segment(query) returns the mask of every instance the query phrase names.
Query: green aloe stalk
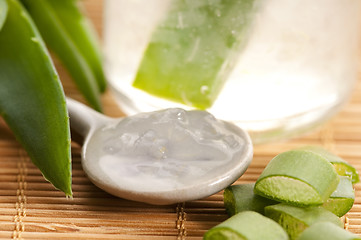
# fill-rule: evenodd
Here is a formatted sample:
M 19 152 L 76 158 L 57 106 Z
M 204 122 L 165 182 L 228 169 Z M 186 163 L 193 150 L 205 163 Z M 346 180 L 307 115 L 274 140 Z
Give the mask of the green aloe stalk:
M 8 6 L 6 0 L 0 0 L 0 31 L 5 21 L 7 14 L 8 10 Z
M 13 132 L 18 141 L 22 144 L 32 161 L 41 171 L 46 179 L 68 196 L 72 195 L 71 186 L 71 156 L 69 120 L 64 93 L 58 76 L 44 43 L 31 18 L 18 0 L 0 0 L 0 19 L 3 19 L 3 6 L 8 4 L 8 13 L 0 33 L 0 111 L 1 115 Z
M 90 67 L 96 79 L 99 88 L 101 92 L 105 92 L 106 84 L 102 63 L 102 58 L 96 33 L 93 27 L 85 16 L 82 10 L 78 0 L 46 0 L 52 8 L 54 12 L 61 22 L 66 31 Z
M 289 239 L 287 233 L 283 230 L 281 226 L 274 221 L 256 212 L 250 211 L 244 211 L 234 215 L 223 222 L 212 228 L 205 233 L 203 240 L 263 240 L 268 239 L 287 240 Z
M 250 183 L 246 184 L 242 184 L 234 185 L 227 187 L 224 191 L 224 205 L 227 213 L 230 217 L 240 212 L 247 211 L 254 211 L 264 215 L 264 208 L 267 206 L 279 203 L 270 199 L 262 197 L 258 195 L 254 194 L 254 183 Z
M 46 43 L 49 48 L 52 49 L 62 62 L 69 72 L 81 92 L 87 100 L 90 105 L 97 111 L 101 111 L 102 109 L 100 98 L 100 90 L 95 75 L 94 75 L 91 67 L 78 46 L 84 43 L 76 43 L 74 39 L 78 39 L 68 30 L 72 27 L 64 25 L 69 25 L 71 20 L 64 21 L 65 16 L 59 17 L 62 13 L 58 15 L 57 10 L 54 6 L 57 3 L 49 3 L 53 1 L 59 1 L 59 4 L 63 4 L 63 1 L 57 0 L 47 1 L 49 0 L 22 0 L 23 4 L 29 12 Z M 75 27 L 78 24 L 74 24 Z
M 295 240 L 304 230 L 313 224 L 319 222 L 329 222 L 335 225 L 335 226 L 342 227 L 343 225 L 340 219 L 336 215 L 329 211 L 321 207 L 314 207 L 302 208 L 288 205 L 281 203 L 276 205 L 272 205 L 265 207 L 265 214 L 268 218 L 272 219 L 281 225 L 288 234 L 291 240 Z
M 303 206 L 320 205 L 324 203 L 334 191 L 336 189 L 339 182 L 339 177 L 330 162 L 322 156 L 313 152 L 302 150 L 291 150 L 277 155 L 277 156 L 270 161 L 256 182 L 254 190 L 256 194 L 267 198 L 297 206 Z
M 352 184 L 352 179 L 346 176 L 340 176 L 340 181 L 336 189 L 322 206 L 326 209 L 330 211 L 339 217 L 341 217 L 345 215 L 352 207 L 354 203 L 355 199 L 355 193 Z
M 304 231 L 302 233 L 299 238 L 296 239 L 299 240 L 361 240 L 361 237 L 357 235 L 347 231 L 344 229 L 335 225 L 335 224 L 328 222 L 319 222 L 312 225 Z
M 337 173 L 341 176 L 347 176 L 351 178 L 352 182 L 352 184 L 355 184 L 359 182 L 359 175 L 355 167 L 354 167 L 350 164 L 340 157 L 332 153 L 321 147 L 317 146 L 306 146 L 299 149 L 303 150 L 313 152 L 322 156 L 330 162 L 334 167 Z

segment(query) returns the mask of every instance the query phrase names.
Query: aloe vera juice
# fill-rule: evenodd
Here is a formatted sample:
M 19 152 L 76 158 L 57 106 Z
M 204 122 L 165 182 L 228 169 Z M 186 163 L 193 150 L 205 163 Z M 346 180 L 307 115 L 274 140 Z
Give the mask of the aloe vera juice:
M 146 1 L 107 0 L 105 7 L 105 20 L 104 43 L 107 75 L 118 102 L 125 113 L 132 114 L 142 111 L 151 111 L 163 108 L 180 107 L 187 109 L 195 107 L 204 107 L 218 118 L 236 123 L 249 131 L 255 143 L 268 141 L 304 132 L 334 115 L 348 99 L 357 78 L 361 1 L 351 0 L 346 2 L 335 0 L 293 0 L 255 0 L 237 13 L 239 6 L 231 8 L 232 12 L 226 10 L 227 1 L 150 0 Z M 179 39 L 180 30 L 187 28 L 202 29 L 202 35 L 189 36 L 183 43 Z M 226 26 L 219 24 L 215 18 L 223 16 L 230 23 Z M 160 26 L 167 30 L 167 37 L 158 34 Z M 142 69 L 150 69 L 140 82 L 139 77 Z M 168 43 L 167 48 L 162 49 L 156 39 Z M 185 67 L 192 59 L 199 59 L 189 69 Z M 181 2 L 181 10 L 175 12 L 174 3 Z M 231 21 L 249 21 L 241 27 Z M 231 45 L 228 33 L 236 35 Z M 212 65 L 212 72 L 204 67 L 207 63 Z M 183 14 L 188 6 L 193 14 Z M 198 85 L 194 84 L 200 81 L 207 74 L 208 78 Z M 184 55 L 174 55 L 175 48 Z M 205 105 L 193 101 L 207 100 Z M 218 31 L 225 37 L 214 37 Z M 157 86 L 162 81 L 169 81 L 167 87 L 163 83 Z M 224 33 L 228 26 L 235 27 Z M 214 5 L 202 6 L 206 2 Z M 155 66 L 148 68 L 151 62 Z M 172 20 L 173 26 L 167 25 Z M 188 94 L 192 91 L 192 99 Z M 209 99 L 207 93 L 212 93 Z

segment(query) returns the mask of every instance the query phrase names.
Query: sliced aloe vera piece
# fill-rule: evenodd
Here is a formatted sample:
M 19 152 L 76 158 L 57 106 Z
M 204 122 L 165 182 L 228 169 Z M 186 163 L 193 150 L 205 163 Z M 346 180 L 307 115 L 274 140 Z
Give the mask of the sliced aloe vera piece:
M 351 177 L 352 181 L 353 184 L 357 183 L 361 180 L 359 180 L 359 176 L 357 171 L 353 166 L 346 162 L 332 162 L 333 165 L 337 173 L 342 176 L 347 176 Z
M 325 209 L 321 207 L 316 207 L 302 208 L 288 205 L 281 203 L 282 204 L 273 205 L 265 207 L 265 215 L 270 218 L 279 223 L 285 230 L 288 234 L 291 240 L 296 238 L 308 227 L 317 222 L 330 222 L 335 225 L 341 227 L 343 226 L 342 222 L 336 215 Z
M 287 240 L 288 238 L 287 233 L 283 230 L 281 226 L 272 220 L 256 212 L 248 211 L 244 211 L 233 216 L 228 219 L 220 224 L 207 231 L 203 238 L 205 240 L 226 240 L 230 239 L 235 240 L 263 240 L 268 239 Z
M 355 199 L 355 195 L 351 180 L 350 178 L 345 176 L 341 176 L 340 181 L 336 190 L 332 193 L 330 197 L 323 205 L 324 208 L 332 212 L 336 215 L 340 217 L 346 214 L 352 207 Z
M 301 206 L 321 205 L 326 201 L 338 185 L 339 179 L 338 175 L 330 162 L 323 157 L 313 152 L 302 150 L 292 150 L 278 155 L 270 161 L 258 179 L 255 185 L 255 193 L 262 196 L 278 201 L 287 203 L 292 205 Z
M 205 109 L 211 106 L 217 97 L 233 67 L 247 39 L 247 30 L 253 11 L 254 0 L 234 0 L 230 1 L 202 0 L 192 1 L 174 0 L 164 20 L 159 23 L 154 32 L 146 49 L 138 70 L 133 86 L 143 90 L 153 95 L 199 108 Z
M 250 183 L 248 184 L 233 185 L 228 187 L 224 190 L 224 205 L 228 215 L 232 216 L 240 212 L 247 211 L 254 211 L 264 215 L 264 207 L 269 206 L 267 205 L 277 204 L 278 202 L 262 197 L 258 195 L 254 194 L 254 183 Z
M 64 93 L 59 78 L 43 41 L 28 13 L 17 0 L 7 0 L 8 8 L 7 18 L 0 33 L 0 113 L 18 140 L 22 145 L 35 165 L 40 169 L 45 178 L 51 182 L 55 187 L 65 192 L 66 195 L 71 195 L 71 166 L 69 117 L 67 111 Z
M 302 233 L 297 240 L 361 240 L 361 237 L 358 236 L 341 228 L 336 226 L 333 224 L 329 222 L 320 222 L 312 225 L 303 232 Z
M 5 21 L 7 14 L 8 10 L 8 6 L 6 0 L 0 0 L 0 32 L 1 30 L 1 29 Z
M 359 180 L 359 175 L 356 169 L 350 164 L 338 156 L 328 151 L 321 147 L 317 146 L 306 146 L 299 149 L 311 151 L 321 155 L 331 162 L 335 168 L 337 173 L 342 176 L 347 176 L 351 177 L 352 181 L 353 184 L 357 183 L 361 180 Z
M 94 75 L 86 60 L 67 31 L 62 22 L 58 17 L 55 10 L 52 7 L 48 0 L 35 1 L 33 0 L 21 0 L 24 5 L 30 14 L 47 45 L 59 58 L 69 72 L 80 91 L 91 106 L 98 111 L 102 111 L 100 96 L 100 90 Z

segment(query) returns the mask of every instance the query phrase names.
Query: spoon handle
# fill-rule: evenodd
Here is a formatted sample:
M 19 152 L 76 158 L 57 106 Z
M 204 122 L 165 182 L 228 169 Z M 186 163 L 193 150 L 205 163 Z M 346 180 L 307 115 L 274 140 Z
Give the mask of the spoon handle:
M 68 110 L 70 118 L 70 124 L 71 128 L 76 130 L 82 137 L 86 137 L 92 129 L 94 130 L 106 124 L 111 118 L 105 116 L 101 114 L 81 103 L 68 97 L 66 98 Z

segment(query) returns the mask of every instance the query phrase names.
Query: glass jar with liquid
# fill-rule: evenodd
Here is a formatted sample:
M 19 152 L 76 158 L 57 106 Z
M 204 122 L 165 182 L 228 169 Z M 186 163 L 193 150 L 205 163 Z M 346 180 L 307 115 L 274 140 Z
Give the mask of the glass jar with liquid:
M 361 21 L 361 1 L 357 0 L 291 0 L 196 0 L 105 0 L 104 41 L 105 67 L 110 86 L 122 110 L 129 115 L 140 112 L 173 107 L 205 109 L 220 119 L 233 122 L 249 132 L 254 143 L 263 143 L 297 135 L 317 126 L 337 113 L 349 98 L 358 76 Z

